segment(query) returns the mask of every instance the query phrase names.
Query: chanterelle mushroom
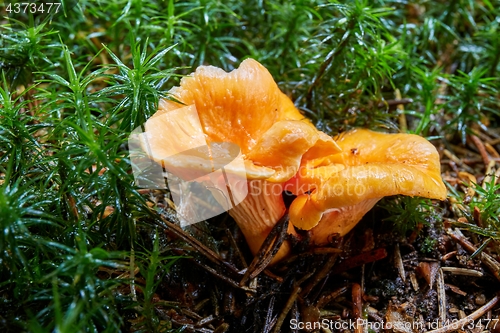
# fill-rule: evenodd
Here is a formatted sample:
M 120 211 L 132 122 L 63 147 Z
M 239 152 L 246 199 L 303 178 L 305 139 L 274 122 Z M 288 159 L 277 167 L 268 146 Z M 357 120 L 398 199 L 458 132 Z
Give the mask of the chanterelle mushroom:
M 446 196 L 446 188 L 441 178 L 438 152 L 432 144 L 420 136 L 408 134 L 385 134 L 361 129 L 357 129 L 340 135 L 336 141 L 343 152 L 314 160 L 305 161 L 297 175 L 286 184 L 285 188 L 298 196 L 293 202 L 290 208 L 290 220 L 296 227 L 310 231 L 312 241 L 318 245 L 327 243 L 329 235 L 335 234 L 344 235 L 351 230 L 367 211 L 371 209 L 382 197 L 400 194 L 445 200 Z
M 385 134 L 359 129 L 342 134 L 335 141 L 324 133 L 319 131 L 299 113 L 289 98 L 281 92 L 267 70 L 253 59 L 247 59 L 235 70 L 229 73 L 211 66 L 201 66 L 191 76 L 183 78 L 179 87 L 173 88 L 169 93 L 180 103 L 170 100 L 160 100 L 159 110 L 145 124 L 145 132 L 141 134 L 141 144 L 151 158 L 159 163 L 168 171 L 185 180 L 202 181 L 208 177 L 218 190 L 226 195 L 234 195 L 238 188 L 228 186 L 228 179 L 237 180 L 240 188 L 244 188 L 245 197 L 240 196 L 229 211 L 242 231 L 252 252 L 256 253 L 270 231 L 286 211 L 281 192 L 287 191 L 297 195 L 290 208 L 289 233 L 296 233 L 293 226 L 309 231 L 313 244 L 326 244 L 331 234 L 345 235 L 381 197 L 399 194 L 440 199 L 446 199 L 446 189 L 441 179 L 438 152 L 428 141 L 416 135 L 400 134 Z M 289 245 L 285 242 L 275 258 L 275 262 L 288 253 Z M 241 153 L 243 163 L 231 163 L 232 158 Z M 217 201 L 227 201 L 227 197 L 214 193 Z M 225 169 L 224 177 L 213 171 Z
M 244 171 L 240 166 L 225 168 L 226 173 L 241 177 L 242 184 L 247 187 L 248 194 L 242 202 L 231 208 L 229 212 L 242 231 L 252 252 L 256 253 L 272 228 L 285 212 L 285 206 L 282 198 L 283 184 L 294 176 L 302 163 L 339 152 L 339 148 L 332 138 L 319 131 L 299 113 L 289 98 L 281 92 L 268 71 L 255 60 L 247 59 L 241 63 L 239 68 L 229 73 L 212 66 L 201 66 L 190 76 L 183 78 L 179 86 L 172 89 L 169 93 L 182 104 L 168 100 L 162 100 L 156 113 L 146 122 L 141 141 L 150 158 L 160 163 L 168 171 L 184 179 L 195 179 L 224 166 L 226 153 L 223 143 L 230 143 L 238 146 L 244 159 Z M 190 155 L 182 154 L 185 150 L 199 146 L 204 142 L 206 147 Z M 284 243 L 275 259 L 277 260 L 288 252 L 288 244 Z M 288 231 L 293 234 L 294 230 L 290 223 Z M 223 183 L 225 179 L 211 180 Z

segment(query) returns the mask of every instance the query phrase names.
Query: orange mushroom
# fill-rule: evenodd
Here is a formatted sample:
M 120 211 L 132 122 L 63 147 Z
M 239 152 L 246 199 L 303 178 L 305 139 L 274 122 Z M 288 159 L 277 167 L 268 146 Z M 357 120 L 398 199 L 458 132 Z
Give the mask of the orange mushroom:
M 339 148 L 332 138 L 319 131 L 299 113 L 289 98 L 281 92 L 268 71 L 255 60 L 247 59 L 241 63 L 239 68 L 228 73 L 214 66 L 200 66 L 192 75 L 182 79 L 179 87 L 171 88 L 170 93 L 178 102 L 171 100 L 161 100 L 158 111 L 145 123 L 145 132 L 141 134 L 142 146 L 151 159 L 161 164 L 167 171 L 187 180 L 195 179 L 223 167 L 226 173 L 239 178 L 249 194 L 229 211 L 242 231 L 252 252 L 256 253 L 271 230 L 286 210 L 282 197 L 283 184 L 295 175 L 302 163 L 339 152 Z M 226 143 L 238 146 L 245 163 L 234 166 L 225 167 L 231 156 Z M 289 252 L 289 245 L 285 241 L 274 260 L 278 260 Z M 287 232 L 295 233 L 291 223 Z M 220 178 L 215 183 L 224 183 L 224 179 Z M 182 154 L 189 149 L 191 154 Z M 217 200 L 226 200 L 216 195 Z
M 446 188 L 441 178 L 439 154 L 432 144 L 420 136 L 408 134 L 386 134 L 360 129 L 340 134 L 336 141 L 343 152 L 314 160 L 304 161 L 301 169 L 296 176 L 285 184 L 285 188 L 298 196 L 293 202 L 290 208 L 290 222 L 300 229 L 310 230 L 311 240 L 317 245 L 328 243 L 329 236 L 333 234 L 344 235 L 352 229 L 359 221 L 382 197 L 400 194 L 445 200 L 446 196 Z
M 219 190 L 226 186 L 227 191 L 213 191 L 215 199 L 221 203 L 228 200 L 218 192 L 234 195 L 236 190 L 227 186 L 227 176 L 237 180 L 246 196 L 240 196 L 234 205 L 226 206 L 243 233 L 252 252 L 256 253 L 271 230 L 286 211 L 282 196 L 284 190 L 297 195 L 290 208 L 290 222 L 287 233 L 296 234 L 294 227 L 309 231 L 313 243 L 319 245 L 327 243 L 331 234 L 345 235 L 382 197 L 398 194 L 440 199 L 446 199 L 446 189 L 441 179 L 439 157 L 435 147 L 422 137 L 405 134 L 384 134 L 360 129 L 341 134 L 336 140 L 319 131 L 299 113 L 289 98 L 281 92 L 268 71 L 255 60 L 247 59 L 237 69 L 227 73 L 221 69 L 210 66 L 201 66 L 192 75 L 182 79 L 179 87 L 171 88 L 170 93 L 175 100 L 161 100 L 158 111 L 146 123 L 140 140 L 143 148 L 151 159 L 159 163 L 169 172 L 183 179 L 201 181 L 212 173 L 210 180 Z M 286 255 L 290 249 L 286 241 L 276 256 L 274 262 Z M 224 177 L 213 178 L 213 171 L 225 169 Z M 243 160 L 242 164 L 231 162 L 240 152 Z

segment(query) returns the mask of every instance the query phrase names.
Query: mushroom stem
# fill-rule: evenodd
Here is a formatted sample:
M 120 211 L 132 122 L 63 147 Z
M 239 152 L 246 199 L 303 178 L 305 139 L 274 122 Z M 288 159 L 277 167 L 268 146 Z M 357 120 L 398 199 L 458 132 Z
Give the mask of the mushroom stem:
M 252 253 L 255 255 L 272 229 L 283 215 L 286 210 L 282 196 L 283 187 L 283 183 L 273 183 L 262 180 L 253 180 L 247 182 L 248 190 L 248 194 L 242 202 L 230 210 L 229 213 L 236 221 L 246 239 Z M 274 258 L 271 264 L 278 261 L 289 253 L 290 249 L 290 244 L 285 240 L 280 249 Z M 293 226 L 289 223 L 288 230 L 288 234 L 296 234 Z
M 380 199 L 380 198 L 366 200 L 354 205 L 331 209 L 325 212 L 317 226 L 310 230 L 311 240 L 318 246 L 325 245 L 331 242 L 331 237 L 337 234 L 339 236 L 343 236 L 349 232 L 362 218 Z

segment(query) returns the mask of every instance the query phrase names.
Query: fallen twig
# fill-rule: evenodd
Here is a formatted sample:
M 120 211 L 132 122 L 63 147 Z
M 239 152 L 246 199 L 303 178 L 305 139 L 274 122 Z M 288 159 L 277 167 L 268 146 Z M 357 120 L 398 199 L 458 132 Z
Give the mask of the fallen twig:
M 267 237 L 251 263 L 246 270 L 242 279 L 240 282 L 240 286 L 244 285 L 248 280 L 254 278 L 264 270 L 272 260 L 280 248 L 287 234 L 289 218 L 287 211 L 284 215 L 276 224 Z
M 271 332 L 272 327 L 275 325 L 277 318 L 278 317 L 274 317 L 273 319 L 273 313 L 275 298 L 275 296 L 272 296 L 270 300 L 265 321 L 265 323 L 263 331 L 264 333 L 268 333 Z
M 322 280 L 330 273 L 332 272 L 332 268 L 336 262 L 337 259 L 339 255 L 339 253 L 332 253 L 332 254 L 328 259 L 321 269 L 316 273 L 314 277 L 304 289 L 302 290 L 301 295 L 302 298 L 305 298 L 316 285 Z
M 407 121 L 405 112 L 404 108 L 404 104 L 406 104 L 407 103 L 402 103 L 403 101 L 400 90 L 399 89 L 395 89 L 395 94 L 396 100 L 394 101 L 399 101 L 399 102 L 396 106 L 398 110 L 399 116 L 398 118 L 399 122 L 399 126 L 402 134 L 407 132 Z M 405 100 L 406 102 L 410 103 L 413 101 L 411 100 Z M 391 101 L 386 101 L 388 105 L 392 105 L 388 103 Z
M 352 301 L 353 319 L 354 319 L 357 324 L 362 317 L 363 300 L 362 302 L 362 291 L 361 287 L 358 283 L 354 283 L 352 286 Z M 355 328 L 355 332 L 362 332 L 362 325 L 356 325 Z
M 419 285 L 416 276 L 415 272 L 412 271 L 409 273 L 410 281 L 415 292 L 418 292 L 419 290 Z
M 480 253 L 480 258 L 483 264 L 485 264 L 495 277 L 500 281 L 500 265 L 494 258 L 487 254 L 483 252 Z M 458 242 L 468 251 L 472 253 L 476 252 L 477 248 L 464 237 L 458 234 L 450 229 L 445 230 L 454 240 Z
M 326 295 L 321 296 L 317 302 L 316 302 L 315 306 L 320 309 L 324 307 L 328 303 L 347 291 L 347 286 L 344 286 Z
M 482 277 L 483 275 L 483 273 L 479 271 L 470 269 L 455 267 L 441 267 L 442 271 L 447 272 L 449 272 L 456 275 L 461 275 L 477 277 Z
M 406 282 L 406 276 L 404 267 L 400 251 L 399 245 L 398 242 L 395 246 L 395 250 L 394 255 L 395 264 L 398 270 L 398 272 L 403 282 Z
M 297 299 L 298 296 L 302 289 L 301 289 L 300 285 L 306 280 L 311 277 L 314 273 L 309 273 L 303 277 L 297 282 L 286 303 L 276 322 L 276 324 L 272 332 L 276 333 L 280 332 L 281 327 L 288 313 Z
M 494 167 L 496 163 L 495 161 L 491 160 L 488 164 L 486 169 L 485 176 L 482 183 L 482 188 L 486 190 L 487 187 L 491 181 L 494 176 L 495 178 L 495 172 Z
M 437 277 L 437 281 L 436 285 L 438 302 L 439 316 L 440 320 L 442 324 L 446 322 L 447 317 L 447 313 L 446 312 L 447 306 L 445 288 L 444 278 L 443 274 L 442 269 L 439 269 L 438 272 Z
M 236 253 L 244 268 L 247 268 L 248 266 L 248 265 L 234 238 L 231 232 L 227 229 L 226 230 L 226 234 L 232 246 L 232 247 L 236 252 Z
M 488 153 L 492 156 L 496 158 L 500 158 L 500 155 L 496 150 L 490 143 L 486 142 L 485 143 L 485 147 Z
M 387 252 L 384 248 L 380 248 L 371 251 L 362 253 L 358 255 L 351 257 L 347 260 L 342 262 L 333 269 L 332 272 L 333 274 L 337 274 L 358 266 L 379 260 L 384 258 L 387 256 Z
M 227 268 L 234 273 L 238 274 L 238 270 L 234 266 L 229 263 L 225 261 L 216 253 L 207 247 L 202 243 L 198 240 L 192 236 L 188 234 L 179 226 L 169 221 L 161 215 L 161 223 L 157 220 L 155 220 L 159 226 L 172 232 L 177 236 L 181 238 L 193 247 L 197 251 L 203 255 L 209 260 L 219 265 L 223 266 Z
M 473 174 L 474 170 L 472 168 L 467 165 L 460 159 L 454 154 L 450 151 L 446 149 L 444 149 L 443 152 L 443 154 L 456 164 L 468 172 L 472 172 Z
M 233 287 L 243 290 L 247 292 L 255 293 L 256 291 L 255 289 L 244 286 L 241 286 L 235 281 L 224 274 L 219 272 L 213 268 L 204 264 L 200 262 L 194 258 L 188 258 L 186 259 L 190 260 L 214 276 L 222 280 L 227 283 Z M 178 254 L 182 255 L 187 254 L 180 250 L 175 250 Z
M 485 146 L 479 137 L 475 135 L 471 135 L 470 137 L 473 142 L 478 149 L 479 152 L 484 162 L 485 167 L 486 166 L 489 164 L 490 160 L 490 158 L 486 150 Z

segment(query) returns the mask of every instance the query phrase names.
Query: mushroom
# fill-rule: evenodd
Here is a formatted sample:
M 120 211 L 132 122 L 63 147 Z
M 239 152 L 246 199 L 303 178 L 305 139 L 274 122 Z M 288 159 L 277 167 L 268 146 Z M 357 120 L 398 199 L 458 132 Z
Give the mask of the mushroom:
M 164 169 L 184 180 L 209 181 L 214 185 L 213 190 L 216 200 L 222 203 L 227 202 L 226 194 L 243 193 L 233 205 L 226 206 L 244 235 L 251 251 L 256 253 L 273 227 L 286 211 L 282 196 L 283 185 L 297 173 L 301 164 L 340 152 L 340 148 L 331 137 L 317 130 L 294 106 L 291 100 L 281 92 L 268 71 L 254 59 L 247 59 L 241 63 L 240 67 L 228 73 L 214 66 L 201 66 L 191 75 L 182 79 L 179 86 L 168 91 L 174 100 L 160 100 L 158 111 L 145 123 L 145 130 L 140 136 L 142 147 L 151 159 L 161 164 Z M 285 241 L 274 260 L 278 260 L 288 253 L 289 245 Z M 243 163 L 228 163 L 240 152 Z M 214 180 L 214 171 L 224 168 L 224 175 L 218 173 Z M 228 186 L 227 175 L 233 178 L 232 186 Z M 294 227 L 290 224 L 287 232 L 294 233 Z
M 283 190 L 297 195 L 290 207 L 288 233 L 296 235 L 294 227 L 309 231 L 312 242 L 317 245 L 327 244 L 331 234 L 346 235 L 382 197 L 399 194 L 445 200 L 446 189 L 441 179 L 439 157 L 435 147 L 422 137 L 408 134 L 386 134 L 360 129 L 341 134 L 335 140 L 317 129 L 299 113 L 289 98 L 281 92 L 268 71 L 255 60 L 246 59 L 239 68 L 228 73 L 214 66 L 201 66 L 191 75 L 182 79 L 179 87 L 174 87 L 169 92 L 173 99 L 160 101 L 159 110 L 145 123 L 145 131 L 140 136 L 141 145 L 151 159 L 159 163 L 167 171 L 185 180 L 213 184 L 209 189 L 216 199 L 235 220 L 245 237 L 251 251 L 256 254 L 267 236 L 286 210 L 282 195 Z M 289 252 L 290 246 L 286 241 L 272 262 L 276 262 Z
M 363 129 L 357 129 L 342 134 L 335 140 L 343 152 L 304 162 L 298 174 L 284 185 L 286 189 L 297 195 L 290 208 L 290 222 L 299 229 L 310 230 L 311 241 L 317 245 L 328 244 L 330 235 L 337 234 L 342 236 L 349 232 L 359 221 L 382 197 L 396 195 L 416 196 L 444 200 L 447 192 L 441 177 L 439 155 L 435 147 L 425 139 L 419 136 L 410 134 L 386 134 Z

